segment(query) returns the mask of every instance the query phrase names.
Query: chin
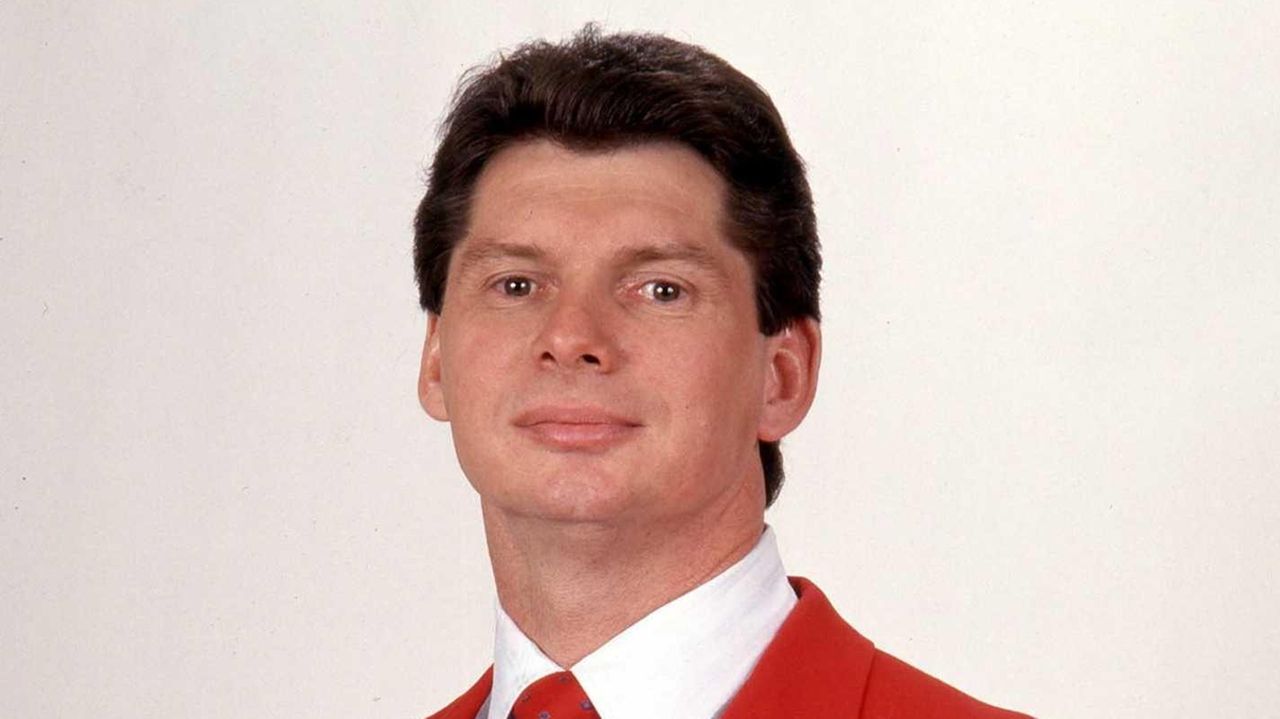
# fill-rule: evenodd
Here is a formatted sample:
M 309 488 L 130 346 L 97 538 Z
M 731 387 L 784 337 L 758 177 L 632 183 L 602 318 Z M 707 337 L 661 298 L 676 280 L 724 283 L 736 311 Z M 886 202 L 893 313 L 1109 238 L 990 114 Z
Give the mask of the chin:
M 622 519 L 636 511 L 643 502 L 639 488 L 610 474 L 579 472 L 570 473 L 558 472 L 540 476 L 526 476 L 519 486 L 496 488 L 492 495 L 496 504 L 514 514 L 551 521 L 578 522 L 608 522 Z

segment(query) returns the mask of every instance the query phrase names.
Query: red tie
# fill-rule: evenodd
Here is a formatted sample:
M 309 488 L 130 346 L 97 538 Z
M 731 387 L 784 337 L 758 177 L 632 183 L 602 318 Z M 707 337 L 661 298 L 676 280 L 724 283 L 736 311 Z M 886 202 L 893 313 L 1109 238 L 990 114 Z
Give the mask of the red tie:
M 509 715 L 510 719 L 587 719 L 599 717 L 592 704 L 579 684 L 570 672 L 565 671 L 543 677 L 531 685 L 519 696 Z

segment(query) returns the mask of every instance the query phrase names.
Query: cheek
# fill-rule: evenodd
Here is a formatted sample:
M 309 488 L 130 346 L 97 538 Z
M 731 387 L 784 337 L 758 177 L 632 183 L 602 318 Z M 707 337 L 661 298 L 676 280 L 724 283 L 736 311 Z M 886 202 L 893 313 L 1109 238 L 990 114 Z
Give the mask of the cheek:
M 752 433 L 760 411 L 762 372 L 759 350 L 753 342 L 740 338 L 720 343 L 698 343 L 687 346 L 671 347 L 673 360 L 667 368 L 668 386 L 680 388 L 673 397 L 673 409 L 686 419 L 697 423 L 703 431 L 741 433 L 745 431 Z
M 445 402 L 451 417 L 456 419 L 484 412 L 497 399 L 502 397 L 501 385 L 504 378 L 510 376 L 508 369 L 510 358 L 503 356 L 502 350 L 510 344 L 500 342 L 496 335 L 480 332 L 442 337 L 442 385 Z

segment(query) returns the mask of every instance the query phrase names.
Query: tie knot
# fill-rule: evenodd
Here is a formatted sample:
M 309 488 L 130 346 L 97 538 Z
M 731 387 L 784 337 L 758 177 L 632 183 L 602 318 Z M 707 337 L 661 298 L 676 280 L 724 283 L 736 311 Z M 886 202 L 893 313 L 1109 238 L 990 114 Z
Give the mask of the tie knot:
M 572 673 L 565 671 L 546 676 L 531 684 L 517 699 L 510 714 L 510 719 L 590 719 L 599 716 L 582 688 Z

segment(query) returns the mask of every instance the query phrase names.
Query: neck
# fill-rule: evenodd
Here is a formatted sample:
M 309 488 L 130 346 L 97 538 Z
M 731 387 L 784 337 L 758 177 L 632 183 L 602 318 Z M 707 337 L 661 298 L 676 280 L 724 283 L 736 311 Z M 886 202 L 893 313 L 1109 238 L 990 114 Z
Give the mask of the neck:
M 763 502 L 746 497 L 699 518 L 683 517 L 666 522 L 572 522 L 517 515 L 482 500 L 486 533 L 500 604 L 520 629 L 552 660 L 566 669 L 647 614 L 721 573 L 752 550 L 763 532 Z

